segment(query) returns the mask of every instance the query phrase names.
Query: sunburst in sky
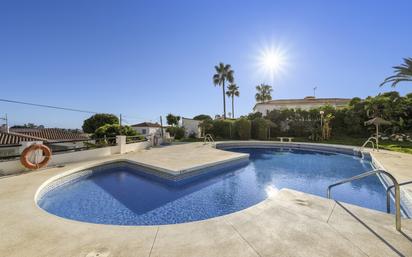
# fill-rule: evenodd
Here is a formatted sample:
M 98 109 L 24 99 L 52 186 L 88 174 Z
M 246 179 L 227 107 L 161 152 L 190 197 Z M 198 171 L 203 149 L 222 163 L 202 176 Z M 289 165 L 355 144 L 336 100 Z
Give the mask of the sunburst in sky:
M 273 82 L 278 77 L 286 73 L 289 62 L 288 54 L 286 48 L 280 46 L 270 45 L 271 46 L 266 46 L 261 49 L 258 54 L 257 59 L 257 64 L 259 75 L 263 75 L 266 79 L 270 79 L 270 82 Z

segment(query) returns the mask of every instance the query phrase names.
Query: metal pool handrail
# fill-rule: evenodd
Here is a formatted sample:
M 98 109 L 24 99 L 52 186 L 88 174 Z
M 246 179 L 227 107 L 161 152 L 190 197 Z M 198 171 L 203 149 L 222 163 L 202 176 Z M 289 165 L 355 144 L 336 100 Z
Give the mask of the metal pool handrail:
M 368 143 L 371 143 L 373 152 L 375 149 L 375 145 L 373 141 L 374 140 L 375 140 L 377 152 L 379 150 L 378 148 L 377 139 L 374 137 L 369 137 L 360 148 L 359 150 L 361 151 L 365 148 Z
M 389 186 L 388 186 L 386 190 L 387 206 L 387 213 L 390 213 L 390 193 L 391 189 L 395 186 L 393 185 Z M 407 185 L 408 184 L 412 184 L 412 181 L 406 181 L 408 182 L 399 183 L 399 186 Z
M 393 187 L 395 188 L 395 210 L 396 208 L 395 216 L 396 230 L 401 231 L 401 223 L 400 202 L 400 185 L 394 177 L 389 173 L 383 170 L 376 169 L 376 170 L 369 171 L 350 178 L 345 179 L 337 182 L 328 186 L 327 192 L 327 196 L 330 200 L 331 196 L 331 188 L 336 186 L 356 180 L 358 180 L 372 175 L 379 174 L 383 174 L 390 178 L 391 179 L 393 183 Z
M 206 134 L 204 138 L 204 144 L 207 144 L 208 142 L 214 144 L 215 142 L 211 134 Z

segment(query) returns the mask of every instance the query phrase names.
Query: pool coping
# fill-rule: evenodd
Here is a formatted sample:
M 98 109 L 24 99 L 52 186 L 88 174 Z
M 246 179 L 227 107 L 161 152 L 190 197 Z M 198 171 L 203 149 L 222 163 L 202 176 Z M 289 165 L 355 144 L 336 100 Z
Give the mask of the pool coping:
M 289 142 L 267 141 L 222 141 L 216 143 L 216 147 L 222 147 L 219 149 L 238 147 L 252 147 L 261 148 L 262 146 L 269 147 L 273 146 L 275 147 L 311 150 L 345 154 L 362 157 L 371 162 L 372 166 L 377 169 L 381 169 L 393 174 L 393 171 L 387 169 L 384 166 L 373 153 L 376 152 L 372 149 L 365 148 L 361 153 L 360 147 L 343 145 L 315 143 L 297 142 Z M 401 198 L 401 211 L 404 216 L 408 218 L 412 218 L 412 193 L 404 188 L 400 186 Z M 386 190 L 393 182 L 388 178 L 378 173 L 377 175 Z M 394 195 L 391 191 L 391 198 L 394 199 Z
M 321 253 L 326 256 L 398 256 L 399 251 L 407 256 L 412 252 L 410 241 L 394 229 L 393 216 L 373 210 L 335 201 L 293 190 L 283 189 L 267 199 L 246 209 L 226 215 L 204 220 L 178 224 L 150 226 L 129 226 L 98 224 L 65 219 L 51 214 L 36 206 L 33 197 L 39 186 L 50 178 L 70 170 L 78 169 L 78 165 L 92 166 L 122 158 L 117 157 L 69 164 L 64 168 L 51 168 L 1 179 L 0 198 L 2 209 L 0 213 L 3 237 L 0 243 L 0 250 L 8 256 L 55 256 L 56 252 L 61 256 L 87 256 L 92 253 L 101 253 L 110 252 L 111 256 L 203 256 L 207 257 L 222 256 L 272 256 L 276 255 L 289 256 L 299 255 L 306 256 L 317 256 Z M 412 236 L 412 220 L 403 220 L 402 224 L 406 235 Z M 373 247 L 362 243 L 366 240 L 373 243 Z
M 143 162 L 136 161 L 130 158 L 118 158 L 109 160 L 105 160 L 95 163 L 70 169 L 50 178 L 43 183 L 41 185 L 35 193 L 34 200 L 37 205 L 42 196 L 49 191 L 74 179 L 89 174 L 89 170 L 101 166 L 122 162 L 134 165 L 142 172 L 151 175 L 172 181 L 179 181 L 190 177 L 194 177 L 199 175 L 239 164 L 249 159 L 249 154 L 243 154 L 221 161 L 211 162 L 200 165 L 196 165 L 189 168 L 177 171 L 160 167 Z M 214 144 L 215 149 L 223 150 L 233 148 L 250 147 L 263 148 L 261 147 L 271 148 L 269 147 L 300 149 L 342 154 L 361 157 L 362 156 L 368 160 L 376 168 L 386 170 L 384 166 L 373 156 L 370 151 L 363 151 L 362 155 L 357 147 L 336 145 L 290 142 L 254 141 L 221 141 Z M 409 219 L 412 215 L 412 195 L 401 187 L 401 200 L 402 214 Z M 378 177 L 386 190 L 391 181 L 378 173 Z

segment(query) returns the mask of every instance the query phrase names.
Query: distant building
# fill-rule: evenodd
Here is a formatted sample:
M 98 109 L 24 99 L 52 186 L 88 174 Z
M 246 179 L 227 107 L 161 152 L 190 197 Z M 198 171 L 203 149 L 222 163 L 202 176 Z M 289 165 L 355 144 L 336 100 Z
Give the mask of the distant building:
M 22 150 L 19 145 L 23 142 L 36 141 L 41 141 L 47 144 L 51 144 L 52 151 L 54 151 L 84 147 L 83 142 L 90 139 L 86 134 L 68 132 L 68 131 L 64 129 L 54 128 L 10 128 L 7 133 L 7 129 L 2 128 L 0 131 L 0 146 L 2 146 L 0 149 L 0 156 L 5 156 L 18 154 Z
M 10 128 L 8 133 L 4 130 L 0 131 L 0 145 L 8 145 L 19 144 L 24 141 L 42 141 L 46 143 L 51 143 L 77 141 L 88 140 L 89 138 L 86 134 L 68 132 L 66 129 L 52 128 Z
M 182 126 L 185 130 L 185 136 L 188 137 L 192 135 L 193 135 L 197 138 L 201 137 L 201 130 L 200 125 L 201 121 L 187 118 L 182 117 Z
M 269 112 L 273 110 L 292 109 L 297 109 L 308 110 L 328 105 L 332 106 L 336 108 L 342 108 L 348 106 L 351 99 L 345 98 L 317 98 L 310 96 L 303 99 L 283 99 L 273 100 L 262 103 L 258 103 L 254 106 L 253 111 L 255 112 L 259 112 L 265 115 Z
M 146 122 L 142 122 L 144 123 L 135 124 L 131 126 L 134 129 L 140 134 L 146 137 L 150 135 L 161 135 L 161 125 L 157 123 Z

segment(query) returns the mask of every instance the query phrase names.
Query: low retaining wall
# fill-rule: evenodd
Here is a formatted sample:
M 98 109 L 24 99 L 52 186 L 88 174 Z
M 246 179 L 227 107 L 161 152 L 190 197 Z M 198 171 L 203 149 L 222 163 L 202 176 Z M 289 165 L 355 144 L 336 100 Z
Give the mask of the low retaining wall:
M 121 143 L 115 146 L 112 146 L 94 149 L 72 152 L 63 153 L 57 154 L 52 156 L 49 166 L 53 166 L 68 163 L 84 161 L 91 160 L 108 156 L 118 154 L 140 150 L 149 148 L 152 144 L 148 141 L 126 144 L 125 141 L 120 141 Z M 10 161 L 0 162 L 0 175 L 7 175 L 16 174 L 21 172 L 26 169 L 21 165 L 20 160 L 12 160 Z

